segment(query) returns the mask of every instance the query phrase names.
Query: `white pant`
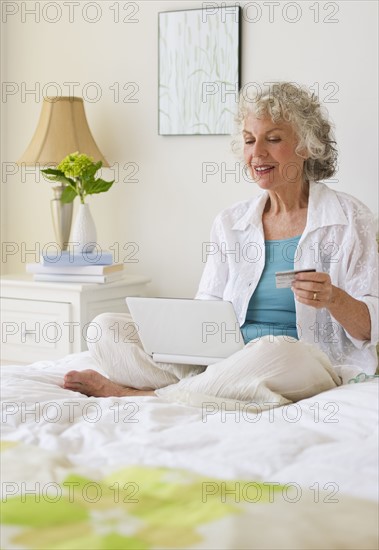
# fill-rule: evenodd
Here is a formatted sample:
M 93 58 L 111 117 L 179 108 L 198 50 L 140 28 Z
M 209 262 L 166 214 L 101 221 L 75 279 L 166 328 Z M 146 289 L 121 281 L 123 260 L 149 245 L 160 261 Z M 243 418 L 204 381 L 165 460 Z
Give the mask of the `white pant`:
M 189 365 L 180 365 L 168 363 L 157 363 L 144 351 L 134 323 L 130 314 L 116 313 L 103 313 L 96 317 L 89 326 L 87 333 L 87 344 L 91 355 L 100 367 L 109 377 L 113 381 L 122 385 L 145 390 L 153 390 L 173 384 L 186 377 L 195 375 L 204 371 L 206 367 Z
M 234 385 L 234 381 L 247 386 L 255 380 L 263 381 L 273 391 L 291 400 L 306 398 L 339 385 L 341 382 L 326 356 L 314 346 L 283 337 L 275 337 L 274 342 L 267 337 L 249 343 L 241 350 L 207 369 L 201 366 L 166 363 L 157 363 L 144 351 L 134 323 L 129 314 L 104 313 L 96 317 L 90 325 L 87 334 L 87 343 L 91 355 L 111 380 L 122 385 L 145 390 L 154 390 L 176 384 L 181 380 L 204 373 L 198 377 L 199 381 L 206 380 L 211 389 Z M 195 387 L 197 378 L 193 379 Z

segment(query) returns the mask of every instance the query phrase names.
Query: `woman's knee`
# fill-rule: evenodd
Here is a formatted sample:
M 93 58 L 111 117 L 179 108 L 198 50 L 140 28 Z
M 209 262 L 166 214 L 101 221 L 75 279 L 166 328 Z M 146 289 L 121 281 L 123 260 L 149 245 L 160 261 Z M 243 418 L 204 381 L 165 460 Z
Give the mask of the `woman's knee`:
M 130 315 L 128 314 L 105 312 L 107 313 L 102 313 L 95 317 L 88 325 L 86 333 L 86 339 L 88 347 L 89 347 L 105 339 L 108 341 L 112 339 L 116 342 L 120 341 L 121 338 L 125 339 L 125 331 L 127 326 L 135 325 L 134 324 Z
M 290 338 L 277 336 L 277 337 L 265 337 L 250 343 L 246 347 L 253 370 L 257 368 L 269 388 L 293 401 L 311 396 L 339 385 L 340 381 L 328 358 L 321 350 L 310 344 Z
M 120 347 L 121 343 L 134 343 L 139 345 L 139 341 L 134 324 L 130 315 L 126 313 L 102 313 L 95 317 L 87 327 L 86 336 L 86 341 L 88 349 L 93 357 L 98 361 L 105 357 L 109 353 L 116 347 Z

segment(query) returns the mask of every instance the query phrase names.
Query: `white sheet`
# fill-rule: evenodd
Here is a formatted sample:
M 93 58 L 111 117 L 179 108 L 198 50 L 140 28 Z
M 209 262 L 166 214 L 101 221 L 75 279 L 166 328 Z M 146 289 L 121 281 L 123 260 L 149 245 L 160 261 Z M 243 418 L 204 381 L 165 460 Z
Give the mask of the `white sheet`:
M 58 526 L 31 524 L 29 509 L 19 501 L 18 508 L 7 502 L 8 519 L 2 529 L 2 549 L 41 549 L 41 535 L 48 548 L 114 548 L 134 548 L 133 544 L 141 544 L 145 548 L 227 549 L 314 550 L 376 549 L 378 544 L 378 380 L 342 386 L 296 404 L 265 411 L 259 416 L 238 407 L 232 412 L 209 402 L 204 409 L 166 403 L 156 397 L 126 398 L 91 398 L 61 388 L 64 373 L 72 369 L 95 368 L 88 353 L 80 353 L 52 363 L 46 361 L 27 366 L 3 367 L 2 415 L 3 425 L 2 440 L 6 441 L 2 464 L 2 487 L 34 487 L 36 483 L 50 485 L 55 482 L 61 485 L 71 474 L 105 483 L 128 474 L 126 468 L 138 465 L 148 469 L 132 470 L 132 479 L 137 480 L 142 493 L 147 482 L 150 491 L 141 497 L 141 506 L 150 510 L 144 521 L 155 521 L 151 503 L 159 486 L 160 496 L 156 504 L 162 517 L 151 532 L 143 528 L 139 508 L 103 501 L 91 511 L 87 502 L 78 511 L 88 517 L 79 526 L 68 517 L 62 532 Z M 246 496 L 240 504 L 233 494 L 226 505 L 221 502 L 221 490 L 212 501 L 220 520 L 207 516 L 209 509 L 197 490 L 191 504 L 170 498 L 172 488 L 179 476 L 184 484 L 179 494 L 191 483 L 190 475 L 202 476 L 196 483 L 217 479 L 280 484 L 290 488 L 269 504 L 252 504 Z M 168 476 L 159 467 L 169 467 L 168 492 L 157 480 Z M 31 512 L 37 519 L 41 512 L 32 501 Z M 107 538 L 109 529 L 114 537 L 125 537 L 123 542 Z M 130 536 L 136 536 L 141 543 L 130 542 Z M 76 540 L 78 527 L 84 539 Z M 290 499 L 298 494 L 297 507 Z M 178 544 L 177 526 L 183 541 Z M 189 472 L 182 479 L 178 471 Z M 241 506 L 240 510 L 233 512 L 233 506 Z
M 64 373 L 72 369 L 95 368 L 88 353 L 73 354 L 57 362 L 41 362 L 28 366 L 3 367 L 2 413 L 4 424 L 2 438 L 9 441 L 18 441 L 51 451 L 65 463 L 96 478 L 104 475 L 116 467 L 136 464 L 183 468 L 207 476 L 228 479 L 250 479 L 284 483 L 295 483 L 314 492 L 314 486 L 332 492 L 333 486 L 338 493 L 378 501 L 378 380 L 357 384 L 345 385 L 292 405 L 266 411 L 257 416 L 241 409 L 234 412 L 218 410 L 219 405 L 208 404 L 207 413 L 196 408 L 166 403 L 155 397 L 129 398 L 88 398 L 78 393 L 65 390 L 60 387 Z M 54 479 L 54 464 L 47 477 Z

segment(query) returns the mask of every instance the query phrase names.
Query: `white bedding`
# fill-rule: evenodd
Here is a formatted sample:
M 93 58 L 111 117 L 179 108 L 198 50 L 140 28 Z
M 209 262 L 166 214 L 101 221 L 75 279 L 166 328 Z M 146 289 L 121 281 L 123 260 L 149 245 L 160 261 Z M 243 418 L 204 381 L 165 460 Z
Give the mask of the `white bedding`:
M 144 467 L 178 469 L 193 473 L 203 480 L 247 480 L 251 482 L 279 483 L 287 487 L 289 499 L 281 497 L 280 507 L 286 505 L 286 510 L 272 507 L 266 519 L 259 520 L 254 539 L 241 540 L 241 524 L 225 521 L 221 530 L 209 527 L 201 543 L 188 543 L 171 547 L 202 548 L 377 548 L 378 470 L 378 380 L 341 386 L 295 404 L 266 411 L 257 416 L 237 405 L 235 412 L 221 410 L 219 405 L 208 403 L 206 410 L 168 403 L 155 397 L 129 398 L 88 398 L 60 387 L 64 373 L 72 369 L 96 368 L 87 352 L 69 356 L 57 362 L 41 362 L 28 366 L 2 367 L 2 405 L 3 427 L 2 440 L 18 443 L 14 447 L 10 444 L 4 462 L 3 480 L 15 484 L 7 486 L 18 491 L 22 482 L 61 482 L 68 471 L 95 480 L 103 479 L 118 470 L 136 465 Z M 18 527 L 7 527 L 2 548 L 39 548 L 22 542 L 18 547 L 12 538 Z M 264 521 L 276 527 L 262 532 Z M 63 545 L 42 547 L 67 548 Z M 152 545 L 145 548 L 167 547 Z M 290 510 L 291 518 L 284 520 Z M 243 495 L 244 505 L 249 498 Z M 301 503 L 305 505 L 303 517 Z

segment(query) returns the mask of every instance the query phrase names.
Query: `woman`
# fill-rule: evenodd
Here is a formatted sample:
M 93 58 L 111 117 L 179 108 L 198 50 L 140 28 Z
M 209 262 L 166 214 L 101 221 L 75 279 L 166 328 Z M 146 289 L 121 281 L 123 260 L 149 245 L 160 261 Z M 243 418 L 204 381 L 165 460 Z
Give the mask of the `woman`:
M 345 193 L 335 192 L 319 181 L 334 175 L 337 157 L 331 127 L 317 99 L 304 88 L 286 82 L 272 84 L 266 92 L 248 100 L 241 95 L 238 121 L 243 142 L 244 161 L 251 177 L 263 191 L 258 197 L 237 204 L 219 214 L 212 227 L 211 240 L 215 253 L 209 254 L 196 298 L 202 299 L 225 299 L 233 303 L 246 343 L 263 338 L 268 345 L 274 337 L 277 343 L 297 339 L 297 346 L 312 345 L 326 354 L 332 366 L 346 365 L 374 374 L 376 366 L 375 344 L 378 339 L 377 258 L 373 215 L 361 202 Z M 102 368 L 110 375 L 111 381 L 94 371 L 71 372 L 66 375 L 65 388 L 96 396 L 155 395 L 154 389 L 174 384 L 184 377 L 200 373 L 203 369 L 195 366 L 190 372 L 178 365 L 156 365 L 143 351 L 139 343 L 124 342 L 122 351 L 105 338 L 102 343 L 88 347 Z M 275 289 L 275 271 L 299 270 L 290 289 Z M 244 348 L 245 361 L 254 362 L 254 346 L 248 345 Z M 115 318 L 100 316 L 103 331 Z M 331 374 L 331 387 L 340 384 L 339 377 Z M 233 366 L 233 355 L 228 362 Z

